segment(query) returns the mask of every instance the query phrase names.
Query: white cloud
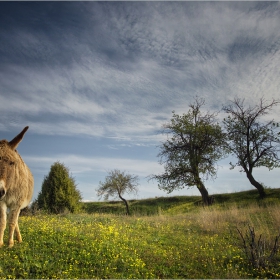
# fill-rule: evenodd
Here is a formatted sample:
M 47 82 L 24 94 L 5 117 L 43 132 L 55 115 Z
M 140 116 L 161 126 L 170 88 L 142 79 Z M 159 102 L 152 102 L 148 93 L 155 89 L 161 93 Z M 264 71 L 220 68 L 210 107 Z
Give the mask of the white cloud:
M 25 160 L 28 164 L 36 169 L 45 170 L 45 173 L 55 161 L 59 161 L 63 163 L 70 168 L 71 172 L 75 174 L 90 172 L 99 172 L 106 173 L 113 169 L 117 169 L 124 170 L 130 173 L 140 176 L 145 177 L 151 174 L 160 172 L 164 169 L 158 163 L 154 161 L 123 158 L 97 157 L 90 158 L 77 155 L 70 155 L 60 155 L 49 157 L 43 157 L 25 156 Z
M 114 9 L 109 5 L 110 16 L 104 14 L 107 23 L 97 28 L 102 28 L 106 41 L 111 38 L 109 47 L 116 52 L 111 62 L 93 45 L 92 47 L 83 37 L 77 42 L 76 34 L 72 34 L 64 45 L 76 45 L 79 50 L 83 50 L 77 60 L 71 58 L 71 64 L 35 67 L 12 65 L 6 67 L 5 77 L 1 82 L 1 101 L 0 105 L 1 115 L 11 112 L 20 113 L 20 119 L 28 117 L 28 122 L 37 127 L 38 133 L 65 134 L 85 134 L 97 136 L 122 137 L 131 138 L 154 134 L 171 116 L 171 111 L 186 112 L 192 97 L 196 95 L 204 96 L 209 107 L 221 107 L 232 95 L 243 96 L 254 99 L 260 95 L 277 96 L 279 89 L 279 58 L 277 41 L 280 37 L 278 28 L 279 18 L 270 11 L 269 17 L 261 10 L 249 11 L 248 6 L 209 2 L 211 3 L 149 3 L 137 4 L 138 10 L 132 2 L 119 9 Z M 275 50 L 271 53 L 265 49 L 257 56 L 248 56 L 236 64 L 229 61 L 230 46 L 235 44 L 236 40 L 246 36 L 254 38 L 270 48 L 269 41 L 273 37 L 276 44 L 270 43 Z M 24 42 L 24 48 L 46 45 L 52 52 L 56 53 L 54 42 L 49 42 L 47 36 L 38 37 L 34 34 L 23 32 L 19 40 Z M 122 61 L 114 60 L 120 52 L 119 45 L 123 41 L 122 51 L 126 50 Z M 88 36 L 93 23 L 90 19 L 82 36 Z M 36 118 L 43 114 L 48 114 L 43 120 Z M 47 50 L 42 47 L 37 50 L 43 54 Z M 94 9 L 98 8 L 102 10 L 100 5 L 94 5 Z M 108 28 L 113 26 L 113 31 Z M 134 59 L 130 60 L 130 54 Z

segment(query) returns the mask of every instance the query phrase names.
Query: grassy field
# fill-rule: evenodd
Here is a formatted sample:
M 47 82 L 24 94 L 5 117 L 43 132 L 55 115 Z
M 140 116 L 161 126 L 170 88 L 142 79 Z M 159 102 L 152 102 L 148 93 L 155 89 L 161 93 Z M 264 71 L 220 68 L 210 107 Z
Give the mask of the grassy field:
M 175 196 L 171 197 L 162 197 L 138 200 L 129 200 L 130 212 L 134 215 L 145 216 L 161 214 L 163 213 L 168 214 L 175 214 L 188 213 L 194 211 L 196 211 L 201 204 L 201 196 Z M 245 207 L 249 205 L 257 203 L 257 204 L 265 206 L 266 204 L 271 205 L 278 202 L 280 198 L 280 189 L 266 189 L 267 197 L 262 201 L 259 197 L 257 190 L 253 190 L 226 194 L 218 194 L 214 195 L 215 202 L 215 206 L 224 207 L 232 207 L 234 204 L 238 207 Z M 126 213 L 125 204 L 121 201 L 110 201 L 106 202 L 93 202 L 83 203 L 83 210 L 87 213 L 91 214 L 96 213 L 119 214 L 121 215 Z
M 84 205 L 91 214 L 86 213 L 58 215 L 37 215 L 21 216 L 19 221 L 23 237 L 23 243 L 17 244 L 11 250 L 6 246 L 0 249 L 0 278 L 54 278 L 190 278 L 280 278 L 280 260 L 279 255 L 264 268 L 255 268 L 251 265 L 244 252 L 237 228 L 244 233 L 248 230 L 248 225 L 254 227 L 257 238 L 261 233 L 267 248 L 274 243 L 275 236 L 279 233 L 280 217 L 279 190 L 268 190 L 268 197 L 260 201 L 255 191 L 232 194 L 215 195 L 215 205 L 204 208 L 200 206 L 198 197 L 183 197 L 163 198 L 135 201 L 130 201 L 131 207 L 135 206 L 134 216 L 129 216 L 101 213 L 101 208 L 109 210 L 110 203 L 104 203 L 95 209 L 91 204 Z M 115 205 L 117 213 L 121 212 L 122 206 L 115 202 L 110 204 Z M 4 239 L 7 243 L 7 232 Z

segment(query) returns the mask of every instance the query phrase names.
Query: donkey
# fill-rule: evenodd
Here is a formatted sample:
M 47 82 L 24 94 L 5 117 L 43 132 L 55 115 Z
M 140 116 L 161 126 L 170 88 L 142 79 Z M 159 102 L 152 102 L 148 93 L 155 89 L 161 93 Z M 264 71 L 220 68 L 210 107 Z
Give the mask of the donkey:
M 33 194 L 34 180 L 31 172 L 18 153 L 16 149 L 29 127 L 27 125 L 14 139 L 9 142 L 6 140 L 0 140 L 0 247 L 3 246 L 3 238 L 6 225 L 7 207 L 9 210 L 8 217 L 9 233 L 8 246 L 13 248 L 14 242 L 14 233 L 15 231 L 18 242 L 22 242 L 22 239 L 19 228 L 18 221 L 20 210 L 24 208 L 29 204 Z

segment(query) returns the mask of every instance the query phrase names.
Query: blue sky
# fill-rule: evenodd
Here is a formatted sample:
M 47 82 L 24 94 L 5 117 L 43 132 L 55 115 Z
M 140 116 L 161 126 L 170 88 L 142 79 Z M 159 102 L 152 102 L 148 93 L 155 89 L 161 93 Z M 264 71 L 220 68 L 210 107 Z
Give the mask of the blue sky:
M 158 147 L 165 138 L 160 132 L 163 124 L 170 120 L 173 109 L 178 115 L 188 111 L 188 106 L 195 96 L 203 97 L 206 102 L 205 110 L 214 111 L 219 110 L 235 97 L 245 97 L 247 104 L 254 104 L 260 97 L 279 98 L 280 84 L 280 3 L 275 2 L 132 2 L 0 2 L 0 139 L 11 139 L 27 125 L 30 127 L 18 149 L 21 155 L 30 168 L 35 178 L 34 198 L 38 196 L 44 178 L 55 161 L 63 162 L 70 170 L 85 200 L 97 200 L 96 191 L 99 181 L 103 181 L 109 170 L 118 169 L 139 176 L 140 181 L 138 198 L 168 195 L 157 188 L 157 182 L 147 181 L 146 176 L 163 172 L 163 166 L 158 164 Z M 230 157 L 219 162 L 218 178 L 205 184 L 210 194 L 253 189 L 245 175 L 237 170 L 229 170 Z M 279 187 L 279 170 L 270 171 L 260 168 L 255 171 L 256 179 L 273 188 Z M 186 195 L 199 194 L 195 188 L 173 191 L 170 195 Z M 279 121 L 279 107 L 268 116 Z

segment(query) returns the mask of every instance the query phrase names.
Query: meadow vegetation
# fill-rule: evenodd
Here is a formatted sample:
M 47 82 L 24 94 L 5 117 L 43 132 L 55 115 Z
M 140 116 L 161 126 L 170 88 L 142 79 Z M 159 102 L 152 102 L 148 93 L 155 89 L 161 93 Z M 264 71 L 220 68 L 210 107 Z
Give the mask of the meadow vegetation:
M 123 203 L 111 202 L 88 203 L 84 205 L 84 213 L 74 214 L 47 215 L 43 213 L 32 215 L 21 216 L 19 220 L 24 241 L 20 244 L 16 243 L 11 249 L 6 246 L 0 249 L 0 278 L 42 278 L 143 278 L 270 278 L 280 278 L 280 262 L 279 253 L 265 268 L 252 266 L 243 249 L 241 240 L 237 229 L 245 234 L 249 226 L 254 229 L 257 237 L 261 234 L 266 243 L 267 248 L 274 243 L 275 236 L 279 234 L 280 216 L 280 189 L 267 190 L 267 195 L 265 199 L 259 200 L 257 191 L 229 194 L 215 195 L 215 204 L 204 208 L 199 202 L 199 197 L 173 197 L 130 201 L 133 216 L 122 215 L 125 211 Z M 111 206 L 112 212 L 108 213 Z

